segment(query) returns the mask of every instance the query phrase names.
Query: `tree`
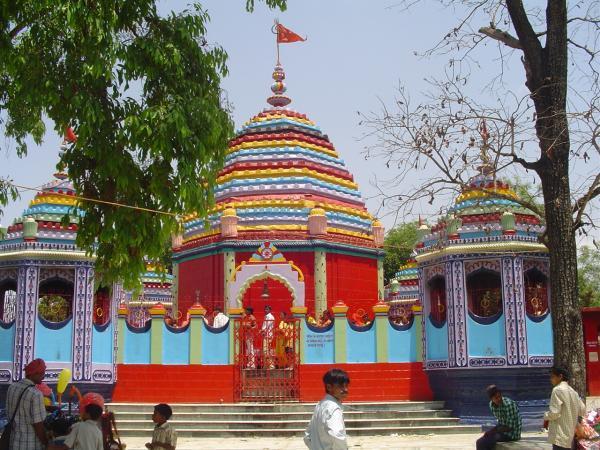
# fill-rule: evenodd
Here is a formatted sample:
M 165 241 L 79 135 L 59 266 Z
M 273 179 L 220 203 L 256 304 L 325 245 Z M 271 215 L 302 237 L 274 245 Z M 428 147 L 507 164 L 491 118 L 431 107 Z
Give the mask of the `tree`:
M 578 262 L 578 282 L 580 303 L 582 307 L 600 306 L 600 250 L 587 246 L 583 246 L 579 249 Z
M 0 12 L 0 110 L 6 135 L 15 140 L 17 154 L 27 153 L 26 138 L 30 135 L 39 145 L 45 133 L 44 119 L 50 119 L 59 135 L 71 126 L 78 137 L 64 152 L 59 165 L 67 171 L 79 196 L 86 198 L 78 206 L 84 213 L 80 220 L 76 244 L 97 256 L 96 268 L 108 282 L 117 279 L 132 285 L 144 269 L 144 257 L 159 258 L 170 234 L 178 232 L 180 215 L 196 212 L 201 218 L 213 203 L 213 189 L 218 171 L 223 165 L 227 141 L 234 132 L 228 106 L 223 99 L 219 81 L 227 74 L 225 50 L 208 44 L 205 38 L 208 15 L 197 2 L 182 12 L 163 17 L 158 14 L 155 0 L 38 0 L 19 2 L 5 2 Z M 9 180 L 0 180 L 0 207 L 17 194 Z M 268 6 L 285 8 L 285 0 L 265 0 Z M 246 9 L 253 10 L 254 0 L 247 0 Z M 130 205 L 138 209 L 118 207 L 114 204 Z
M 363 114 L 363 122 L 370 128 L 366 136 L 377 136 L 377 143 L 367 154 L 383 156 L 396 172 L 392 184 L 403 187 L 399 196 L 388 185 L 383 190 L 386 199 L 395 199 L 398 208 L 408 208 L 417 201 L 437 202 L 446 193 L 459 191 L 467 185 L 475 167 L 486 164 L 496 173 L 512 169 L 537 175 L 543 194 L 544 211 L 525 198 L 520 203 L 545 218 L 546 230 L 544 241 L 550 251 L 552 316 L 554 335 L 555 362 L 568 367 L 573 375 L 573 385 L 581 395 L 585 393 L 585 364 L 577 287 L 577 266 L 576 233 L 582 233 L 594 225 L 587 208 L 600 192 L 600 174 L 597 166 L 588 162 L 600 154 L 598 139 L 600 135 L 598 69 L 596 42 L 600 25 L 598 2 L 575 1 L 568 9 L 566 0 L 548 0 L 545 11 L 534 7 L 527 9 L 520 0 L 465 0 L 453 2 L 440 0 L 440 4 L 460 11 L 462 18 L 426 55 L 449 55 L 445 79 L 431 79 L 425 102 L 413 105 L 406 89 L 401 88 L 392 111 L 384 104 L 382 113 Z M 484 75 L 494 74 L 482 93 L 479 87 L 478 100 L 467 94 L 478 70 Z M 402 183 L 417 170 L 427 168 L 427 180 L 407 191 Z M 517 71 L 518 57 L 522 63 L 521 73 L 526 89 L 507 85 L 506 73 Z M 591 167 L 586 174 L 570 179 L 570 170 L 576 162 L 579 168 Z M 570 64 L 577 76 L 568 102 Z M 499 51 L 492 56 L 485 44 L 495 41 Z M 400 2 L 408 8 L 422 1 Z M 491 107 L 486 104 L 492 96 Z
M 400 267 L 409 260 L 417 242 L 417 224 L 414 222 L 402 224 L 391 229 L 386 234 L 384 244 L 385 255 L 384 258 L 384 278 L 387 283 L 394 277 Z

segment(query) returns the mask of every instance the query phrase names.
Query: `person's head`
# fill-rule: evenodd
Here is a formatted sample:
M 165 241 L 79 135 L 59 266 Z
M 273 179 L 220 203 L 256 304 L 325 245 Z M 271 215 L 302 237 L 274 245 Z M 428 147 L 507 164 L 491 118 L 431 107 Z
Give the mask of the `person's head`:
M 502 394 L 501 392 L 496 385 L 491 385 L 487 387 L 486 391 L 489 398 L 491 402 L 497 406 L 500 406 L 502 403 Z
M 272 310 L 271 306 L 267 305 L 264 308 L 265 313 L 267 314 L 271 312 Z
M 559 385 L 562 381 L 568 382 L 570 378 L 570 374 L 566 368 L 559 366 L 553 366 L 550 371 L 550 379 L 553 386 Z
M 214 308 L 215 315 L 216 314 L 222 313 L 222 308 L 218 306 Z
M 172 415 L 172 408 L 168 404 L 163 403 L 157 404 L 154 408 L 154 412 L 152 418 L 153 422 L 159 424 L 164 423 L 170 419 Z
M 253 313 L 253 308 L 251 307 L 246 307 L 244 310 L 246 315 L 252 315 Z
M 341 402 L 348 394 L 348 386 L 350 382 L 349 376 L 345 371 L 340 369 L 334 368 L 326 372 L 323 377 L 323 382 L 325 386 L 326 393 L 332 396 Z
M 83 416 L 84 420 L 88 420 L 88 419 L 92 420 L 97 421 L 99 420 L 101 416 L 103 411 L 101 407 L 99 405 L 92 403 L 93 404 L 88 404 L 85 408 Z
M 35 359 L 25 366 L 25 376 L 30 380 L 36 384 L 40 384 L 43 380 L 45 376 L 46 369 L 46 365 L 43 359 L 37 358 L 39 359 Z

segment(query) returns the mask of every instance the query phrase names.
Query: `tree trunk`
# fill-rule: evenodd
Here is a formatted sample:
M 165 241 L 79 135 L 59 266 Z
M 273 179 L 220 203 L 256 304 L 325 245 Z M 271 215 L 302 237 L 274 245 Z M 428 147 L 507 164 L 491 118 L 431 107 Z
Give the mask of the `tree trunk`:
M 583 397 L 586 390 L 582 319 L 579 308 L 577 277 L 577 255 L 569 179 L 570 137 L 566 109 L 568 70 L 567 26 L 567 0 L 548 0 L 546 11 L 546 45 L 542 46 L 530 23 L 521 0 L 507 0 L 507 5 L 524 52 L 527 82 L 536 110 L 536 134 L 539 140 L 540 158 L 534 165 L 541 180 L 544 197 L 546 222 L 546 243 L 550 252 L 550 281 L 555 365 L 565 366 L 571 373 L 571 384 Z
M 555 364 L 565 367 L 571 372 L 571 385 L 583 397 L 586 393 L 586 376 L 582 321 L 579 306 L 577 283 L 577 255 L 570 195 L 567 160 L 562 162 L 553 161 L 552 167 L 540 174 L 544 191 L 547 234 L 547 245 L 550 251 L 550 269 L 551 309 L 553 329 L 554 356 Z

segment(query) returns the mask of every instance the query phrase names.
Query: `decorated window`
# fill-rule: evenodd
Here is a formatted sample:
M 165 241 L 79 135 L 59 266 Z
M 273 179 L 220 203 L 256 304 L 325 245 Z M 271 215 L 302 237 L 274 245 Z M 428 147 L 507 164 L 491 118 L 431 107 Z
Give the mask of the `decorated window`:
M 488 270 L 479 270 L 468 275 L 467 280 L 467 291 L 469 311 L 471 317 L 476 320 L 483 319 L 493 320 L 498 318 L 502 311 L 502 288 L 501 277 L 499 273 Z
M 72 309 L 73 292 L 74 288 L 73 284 L 60 278 L 53 278 L 40 283 L 39 294 L 38 313 L 41 318 L 49 322 L 62 322 L 71 317 Z
M 140 328 L 144 327 L 151 318 L 149 310 L 149 306 L 142 304 L 128 304 L 128 314 L 127 321 L 129 325 L 135 328 Z
M 11 322 L 15 319 L 16 315 L 16 301 L 17 295 L 16 291 L 17 287 L 16 281 L 12 280 L 7 280 L 0 284 L 0 321 L 7 323 Z
M 549 310 L 548 305 L 548 277 L 537 268 L 533 268 L 526 271 L 524 275 L 525 293 L 525 302 L 526 312 L 529 318 L 533 319 L 538 318 L 542 318 L 546 316 Z
M 436 276 L 427 283 L 429 294 L 429 304 L 430 308 L 429 316 L 431 323 L 435 326 L 440 327 L 445 324 L 447 315 L 446 292 L 445 278 L 441 276 Z
M 110 294 L 108 288 L 103 287 L 97 290 L 94 299 L 94 311 L 93 316 L 94 324 L 99 325 L 104 325 L 109 321 L 110 317 Z
M 415 304 L 412 302 L 408 303 L 392 303 L 388 314 L 390 322 L 395 325 L 398 327 L 407 328 L 411 327 L 414 317 L 412 306 Z

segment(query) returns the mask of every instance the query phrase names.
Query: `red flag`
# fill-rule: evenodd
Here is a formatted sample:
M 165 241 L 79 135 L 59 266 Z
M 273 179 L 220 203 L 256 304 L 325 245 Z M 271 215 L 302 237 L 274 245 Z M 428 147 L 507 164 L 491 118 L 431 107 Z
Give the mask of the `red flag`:
M 65 137 L 65 139 L 69 142 L 73 143 L 77 141 L 77 137 L 74 132 L 72 127 L 67 127 Z
M 301 41 L 305 41 L 306 39 L 302 37 L 280 24 L 277 24 L 277 43 L 289 43 Z

